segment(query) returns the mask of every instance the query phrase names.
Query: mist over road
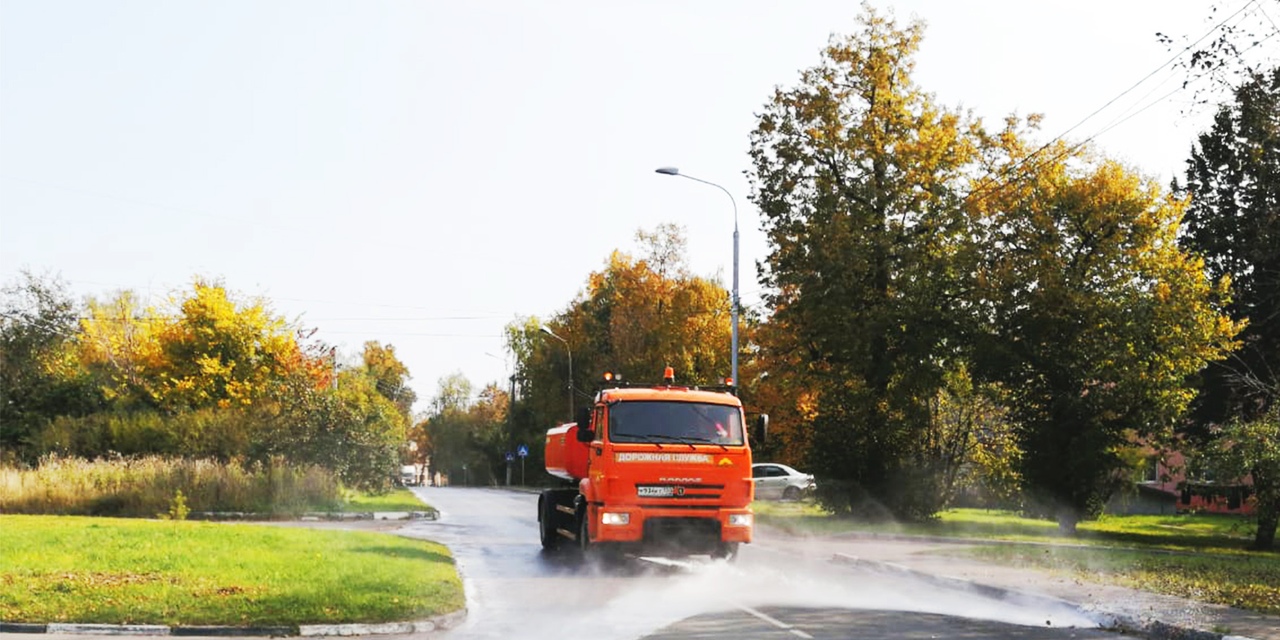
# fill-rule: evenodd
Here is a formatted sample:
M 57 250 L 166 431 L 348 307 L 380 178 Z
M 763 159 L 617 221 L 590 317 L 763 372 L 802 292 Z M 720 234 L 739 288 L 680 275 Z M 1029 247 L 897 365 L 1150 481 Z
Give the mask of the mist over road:
M 853 637 L 948 638 L 1113 638 L 1119 635 L 1092 628 L 1092 621 L 1067 607 L 1017 605 L 966 592 L 945 589 L 907 577 L 866 571 L 830 563 L 831 552 L 819 541 L 796 542 L 757 532 L 757 542 L 744 546 L 736 564 L 701 560 L 689 569 L 671 569 L 636 561 L 619 568 L 604 568 L 579 561 L 572 553 L 544 555 L 537 539 L 536 494 L 484 488 L 422 487 L 413 490 L 442 513 L 439 520 L 414 523 L 398 531 L 403 535 L 433 539 L 451 547 L 466 587 L 469 614 L 466 623 L 446 635 L 451 639 L 483 638 L 632 640 L 639 638 L 849 638 Z

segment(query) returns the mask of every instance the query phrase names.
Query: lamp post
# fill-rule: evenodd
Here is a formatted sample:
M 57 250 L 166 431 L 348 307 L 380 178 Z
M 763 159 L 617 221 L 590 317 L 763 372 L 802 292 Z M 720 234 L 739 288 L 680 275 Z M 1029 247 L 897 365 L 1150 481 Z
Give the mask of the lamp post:
M 539 329 L 547 335 L 558 340 L 564 344 L 568 355 L 569 399 L 569 415 L 568 422 L 574 421 L 574 386 L 572 374 L 572 353 L 568 341 L 557 335 L 544 325 Z
M 662 167 L 655 170 L 659 174 L 682 177 L 717 188 L 724 192 L 729 198 L 733 207 L 734 219 L 733 244 L 733 276 L 731 300 L 731 314 L 732 318 L 731 339 L 731 386 L 736 388 L 739 383 L 738 374 L 739 316 L 740 310 L 739 287 L 739 233 L 736 201 L 730 192 L 721 185 L 682 173 L 675 167 Z

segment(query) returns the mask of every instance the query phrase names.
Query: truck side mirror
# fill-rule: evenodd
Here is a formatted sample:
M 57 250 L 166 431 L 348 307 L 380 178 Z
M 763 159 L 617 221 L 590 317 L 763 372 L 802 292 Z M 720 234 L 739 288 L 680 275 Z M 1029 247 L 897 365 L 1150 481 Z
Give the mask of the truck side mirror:
M 767 437 L 769 418 L 767 414 L 759 414 L 753 438 L 757 443 L 763 443 L 766 441 Z
M 577 430 L 577 440 L 581 442 L 593 442 L 596 434 L 594 429 L 592 429 L 590 424 L 592 411 L 592 407 L 584 407 L 578 411 L 576 418 Z

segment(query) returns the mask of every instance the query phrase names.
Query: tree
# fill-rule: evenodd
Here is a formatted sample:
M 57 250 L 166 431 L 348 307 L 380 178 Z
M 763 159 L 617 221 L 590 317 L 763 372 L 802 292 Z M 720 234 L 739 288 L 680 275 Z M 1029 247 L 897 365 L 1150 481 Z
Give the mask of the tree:
M 1184 36 L 1176 38 L 1167 33 L 1156 33 L 1157 39 L 1167 47 L 1178 52 L 1177 63 L 1185 72 L 1183 88 L 1193 87 L 1194 104 L 1202 105 L 1210 102 L 1215 94 L 1224 89 L 1233 89 L 1249 79 L 1259 76 L 1275 58 L 1274 43 L 1270 43 L 1271 49 L 1261 48 L 1280 33 L 1280 29 L 1264 5 L 1268 4 L 1266 0 L 1256 0 L 1242 4 L 1232 15 L 1218 9 L 1226 7 L 1226 3 L 1212 3 L 1210 20 L 1215 23 L 1213 28 L 1203 36 L 1188 44 L 1182 43 L 1190 39 Z M 1271 0 L 1271 12 L 1280 12 L 1280 0 Z
M 440 378 L 436 394 L 430 402 L 429 415 L 421 425 L 428 447 L 427 452 L 434 470 L 454 476 L 454 481 L 463 476 L 463 466 L 468 464 L 473 455 L 469 421 L 466 416 L 472 402 L 473 388 L 469 380 L 459 372 Z
M 475 396 L 471 384 L 460 372 L 441 378 L 436 396 L 432 399 L 430 413 L 420 427 L 424 434 L 433 468 L 450 475 L 452 483 L 497 484 L 500 480 L 498 470 L 505 466 L 505 455 L 510 446 L 507 419 L 510 402 L 508 393 L 496 384 L 488 384 Z
M 65 283 L 55 278 L 43 278 L 24 272 L 17 281 L 6 286 L 0 293 L 0 449 L 12 454 L 28 454 L 31 439 L 46 422 L 60 415 L 82 415 L 97 409 L 102 399 L 95 393 L 86 373 L 74 358 L 74 346 L 79 310 L 67 293 Z
M 408 386 L 409 374 L 408 368 L 396 357 L 394 345 L 384 346 L 375 341 L 369 341 L 364 344 L 362 359 L 365 372 L 373 379 L 378 392 L 396 405 L 407 421 L 411 416 L 413 405 L 417 398 L 416 393 Z
M 1200 136 L 1187 163 L 1185 186 L 1177 190 L 1190 197 L 1181 245 L 1203 256 L 1208 276 L 1216 282 L 1229 282 L 1234 296 L 1227 310 L 1236 321 L 1248 321 L 1240 335 L 1241 348 L 1231 358 L 1208 368 L 1203 377 L 1192 434 L 1203 437 L 1210 426 L 1238 418 L 1247 423 L 1262 415 L 1280 399 L 1275 392 L 1280 386 L 1280 66 L 1263 75 L 1257 75 L 1236 90 L 1234 103 L 1220 107 L 1211 130 Z
M 730 374 L 730 328 L 729 296 L 724 287 L 712 280 L 691 274 L 684 257 L 685 243 L 680 227 L 666 223 L 653 230 L 636 233 L 643 252 L 639 258 L 615 249 L 602 270 L 589 274 L 585 290 L 562 311 L 546 322 L 531 317 L 508 325 L 508 347 L 516 357 L 516 380 L 525 395 L 517 412 L 526 426 L 520 433 L 536 436 L 554 422 L 568 420 L 569 353 L 571 349 L 576 406 L 591 399 L 590 391 L 605 371 L 622 374 L 629 380 L 658 381 L 665 366 L 671 366 L 682 384 L 717 384 Z M 567 342 L 567 346 L 541 332 L 543 325 Z
M 176 302 L 171 313 L 142 306 L 134 293 L 125 290 L 106 303 L 90 301 L 88 317 L 84 320 L 80 342 L 82 363 L 94 374 L 105 396 L 122 410 L 152 408 L 172 413 L 209 407 L 250 406 L 259 400 L 277 394 L 277 385 L 300 369 L 315 372 L 286 321 L 270 312 L 263 300 L 234 301 L 223 285 L 196 280 L 187 296 Z
M 1251 477 L 1256 503 L 1257 528 L 1253 547 L 1261 551 L 1274 548 L 1277 525 L 1280 520 L 1280 404 L 1274 404 L 1267 412 L 1250 420 L 1235 420 L 1220 429 L 1209 450 L 1210 467 L 1217 478 L 1240 481 L 1247 477 Z
M 294 333 L 283 318 L 274 315 L 263 300 L 234 301 L 222 285 L 196 280 L 188 297 L 179 302 L 180 315 L 162 328 L 159 340 L 163 358 L 157 363 L 154 375 L 159 381 L 158 401 L 162 407 L 177 410 L 211 406 L 252 405 L 256 399 L 273 394 L 275 385 L 302 364 L 303 359 Z
M 101 393 L 116 410 L 132 410 L 160 406 L 164 380 L 157 374 L 163 367 L 163 349 L 159 338 L 165 326 L 172 321 L 152 308 L 144 306 L 133 291 L 121 291 L 105 302 L 89 299 L 87 313 L 81 324 L 78 340 L 80 362 L 91 374 Z
M 1185 187 L 1178 190 L 1189 196 L 1186 231 L 1179 239 L 1183 246 L 1204 256 L 1207 275 L 1216 282 L 1230 285 L 1234 296 L 1226 311 L 1245 326 L 1239 336 L 1241 347 L 1230 359 L 1211 365 L 1202 375 L 1194 413 L 1187 429 L 1191 444 L 1205 447 L 1224 478 L 1241 478 L 1250 474 L 1258 497 L 1258 529 L 1254 546 L 1269 549 L 1274 543 L 1280 485 L 1280 473 L 1275 468 L 1275 448 L 1253 439 L 1270 433 L 1274 445 L 1276 416 L 1280 406 L 1280 66 L 1267 73 L 1256 74 L 1234 91 L 1234 103 L 1220 106 L 1211 129 L 1200 136 L 1187 163 Z
M 929 406 L 943 385 L 943 376 L 964 360 L 965 294 L 972 269 L 964 266 L 966 225 L 962 201 L 965 178 L 977 160 L 978 125 L 965 115 L 939 106 L 911 80 L 924 25 L 917 21 L 903 28 L 864 4 L 859 34 L 832 38 L 819 65 L 804 71 L 796 88 L 776 90 L 750 138 L 752 199 L 761 211 L 771 248 L 761 282 L 768 287 L 775 336 L 763 356 L 788 370 L 769 369 L 770 377 L 805 395 L 793 404 L 810 429 L 808 463 L 827 480 L 821 499 L 837 511 L 871 511 L 881 502 L 894 517 L 929 518 L 942 504 L 926 441 L 934 423 Z
M 334 472 L 348 486 L 377 491 L 389 488 L 392 476 L 399 467 L 399 452 L 407 437 L 405 419 L 397 407 L 377 390 L 375 381 L 360 370 L 340 372 L 336 388 L 308 385 L 295 386 L 290 393 L 263 408 L 265 433 L 259 435 L 259 447 L 253 458 L 264 460 L 279 457 L 295 462 L 317 464 Z
M 1225 356 L 1239 327 L 1220 311 L 1228 292 L 1205 279 L 1203 261 L 1176 246 L 1184 206 L 1124 168 L 1057 143 L 1035 162 L 1029 163 L 1024 144 L 1013 135 L 1003 137 L 1011 166 L 1020 166 L 1019 178 L 970 200 L 987 233 L 982 240 L 988 252 L 979 276 L 984 304 L 989 310 L 989 333 L 981 348 L 984 376 L 1004 384 L 1023 455 L 1020 470 L 1034 509 L 1054 515 L 1063 531 L 1074 532 L 1077 521 L 1096 514 L 1123 475 L 1124 451 L 1138 442 L 1163 442 L 1194 394 L 1186 380 L 1206 364 Z

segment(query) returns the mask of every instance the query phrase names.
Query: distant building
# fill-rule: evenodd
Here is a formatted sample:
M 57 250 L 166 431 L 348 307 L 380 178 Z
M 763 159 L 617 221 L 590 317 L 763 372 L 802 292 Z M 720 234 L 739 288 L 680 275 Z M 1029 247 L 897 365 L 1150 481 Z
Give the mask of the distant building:
M 1246 478 L 1240 483 L 1223 483 L 1202 474 L 1187 476 L 1188 462 L 1184 455 L 1177 451 L 1162 457 L 1153 454 L 1148 459 L 1142 480 L 1136 483 L 1133 492 L 1121 492 L 1111 498 L 1106 507 L 1107 513 L 1130 514 L 1216 513 L 1252 514 L 1255 508 L 1251 478 Z

